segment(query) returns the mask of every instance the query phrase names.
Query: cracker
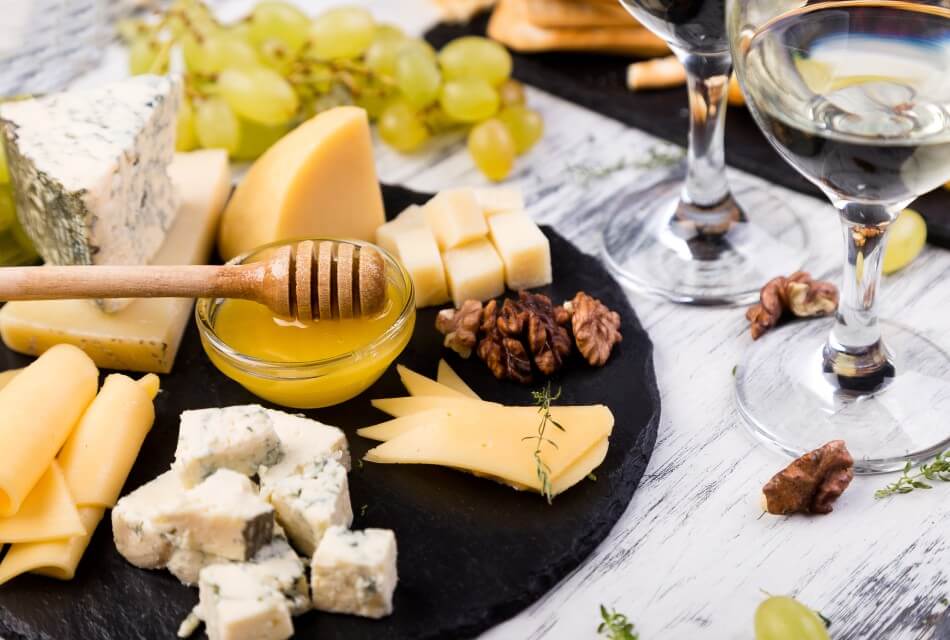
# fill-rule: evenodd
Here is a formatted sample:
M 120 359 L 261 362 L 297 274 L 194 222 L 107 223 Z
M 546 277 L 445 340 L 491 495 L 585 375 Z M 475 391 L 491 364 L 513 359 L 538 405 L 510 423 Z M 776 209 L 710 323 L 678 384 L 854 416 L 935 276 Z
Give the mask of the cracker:
M 523 0 L 525 18 L 537 26 L 547 28 L 571 28 L 600 27 L 611 28 L 637 26 L 638 22 L 617 2 L 604 3 L 579 0 Z

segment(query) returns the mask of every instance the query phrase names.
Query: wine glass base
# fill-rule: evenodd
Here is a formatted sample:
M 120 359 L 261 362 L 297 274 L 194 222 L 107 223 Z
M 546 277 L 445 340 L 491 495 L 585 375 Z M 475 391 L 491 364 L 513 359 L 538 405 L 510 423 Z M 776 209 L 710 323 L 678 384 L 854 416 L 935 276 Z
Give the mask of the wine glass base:
M 698 233 L 693 223 L 687 223 L 676 217 L 683 183 L 681 176 L 659 182 L 645 190 L 631 193 L 613 203 L 602 238 L 602 254 L 608 267 L 615 276 L 634 289 L 675 302 L 700 305 L 746 304 L 757 300 L 761 287 L 772 277 L 789 274 L 801 268 L 808 255 L 807 231 L 796 213 L 781 200 L 743 178 L 733 181 L 734 198 L 745 215 L 745 220 L 733 224 L 726 234 L 711 236 Z
M 796 322 L 768 333 L 748 348 L 736 370 L 736 387 L 738 406 L 753 434 L 769 445 L 791 456 L 797 457 L 831 440 L 843 439 L 854 456 L 856 473 L 875 473 L 899 470 L 907 463 L 929 458 L 950 446 L 950 355 L 930 340 L 906 327 L 888 322 L 881 323 L 884 341 L 891 353 L 896 375 L 877 392 L 864 394 L 842 391 L 822 371 L 822 351 L 833 321 L 827 319 Z

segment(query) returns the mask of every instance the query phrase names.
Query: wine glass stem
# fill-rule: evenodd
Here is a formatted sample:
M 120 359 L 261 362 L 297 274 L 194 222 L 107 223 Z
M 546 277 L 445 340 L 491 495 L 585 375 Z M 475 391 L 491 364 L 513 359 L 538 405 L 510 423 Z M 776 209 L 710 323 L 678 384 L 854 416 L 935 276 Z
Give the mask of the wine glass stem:
M 687 176 L 682 195 L 683 201 L 699 208 L 713 208 L 724 202 L 729 196 L 729 188 L 725 172 L 724 145 L 724 131 L 729 79 L 732 66 L 730 54 L 699 55 L 676 50 L 677 55 L 687 71 L 690 119 L 687 167 Z
M 875 387 L 894 374 L 893 366 L 881 338 L 876 305 L 876 295 L 880 282 L 889 224 L 896 212 L 884 206 L 854 203 L 837 203 L 842 222 L 845 250 L 845 264 L 839 304 L 834 325 L 824 351 L 824 370 L 838 377 L 853 380 L 842 384 L 866 390 Z

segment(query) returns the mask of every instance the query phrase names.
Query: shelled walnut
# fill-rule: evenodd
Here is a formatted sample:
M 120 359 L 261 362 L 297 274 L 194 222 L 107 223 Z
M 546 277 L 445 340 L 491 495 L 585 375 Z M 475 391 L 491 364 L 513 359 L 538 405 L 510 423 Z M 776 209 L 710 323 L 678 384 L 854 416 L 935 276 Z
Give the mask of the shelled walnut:
M 853 459 L 843 440 L 835 440 L 827 443 L 818 449 L 809 452 L 800 457 L 770 479 L 764 486 L 762 491 L 765 511 L 773 514 L 782 515 L 800 512 L 805 513 L 827 514 L 832 511 L 832 503 L 844 492 L 853 478 Z
M 500 304 L 493 300 L 484 305 L 474 300 L 468 300 L 458 309 L 447 309 L 439 312 L 435 327 L 446 336 L 445 345 L 467 358 L 473 350 L 498 379 L 527 383 L 531 382 L 535 371 L 550 377 L 563 367 L 575 343 L 583 356 L 592 366 L 603 366 L 609 358 L 614 346 L 621 341 L 619 314 L 609 309 L 598 300 L 581 291 L 563 306 L 555 305 L 546 295 L 520 291 L 517 299 L 506 299 Z
M 778 324 L 785 311 L 789 311 L 797 317 L 813 317 L 829 315 L 837 310 L 839 296 L 837 287 L 830 282 L 813 280 L 809 273 L 799 271 L 787 277 L 779 276 L 767 282 L 760 292 L 760 302 L 747 310 L 746 317 L 750 321 L 752 338 L 756 340 L 769 330 Z

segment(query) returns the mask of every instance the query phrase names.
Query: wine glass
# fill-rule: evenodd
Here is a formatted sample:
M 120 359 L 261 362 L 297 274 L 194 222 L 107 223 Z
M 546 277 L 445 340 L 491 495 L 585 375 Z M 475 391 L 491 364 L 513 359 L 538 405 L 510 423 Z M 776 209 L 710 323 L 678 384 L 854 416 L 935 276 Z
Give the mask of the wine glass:
M 737 192 L 742 196 L 736 200 L 726 179 L 723 142 L 729 78 L 732 66 L 725 26 L 725 0 L 620 0 L 622 5 L 646 27 L 665 39 L 687 70 L 690 123 L 687 164 L 646 189 L 612 201 L 609 220 L 603 234 L 603 255 L 612 272 L 633 287 L 677 302 L 699 304 L 733 304 L 754 301 L 762 284 L 772 277 L 797 270 L 806 259 L 807 235 L 796 214 L 780 199 L 744 180 Z
M 833 321 L 794 324 L 766 335 L 748 350 L 737 370 L 738 405 L 757 435 L 795 456 L 834 438 L 844 439 L 856 460 L 856 470 L 867 472 L 894 470 L 909 462 L 932 456 L 950 443 L 950 355 L 924 336 L 903 325 L 877 321 L 876 300 L 888 230 L 898 213 L 918 196 L 950 180 L 950 10 L 938 3 L 885 0 L 838 0 L 819 2 L 780 0 L 728 0 L 727 17 L 737 72 L 750 109 L 764 134 L 785 160 L 828 195 L 843 223 L 845 266 L 839 308 Z

